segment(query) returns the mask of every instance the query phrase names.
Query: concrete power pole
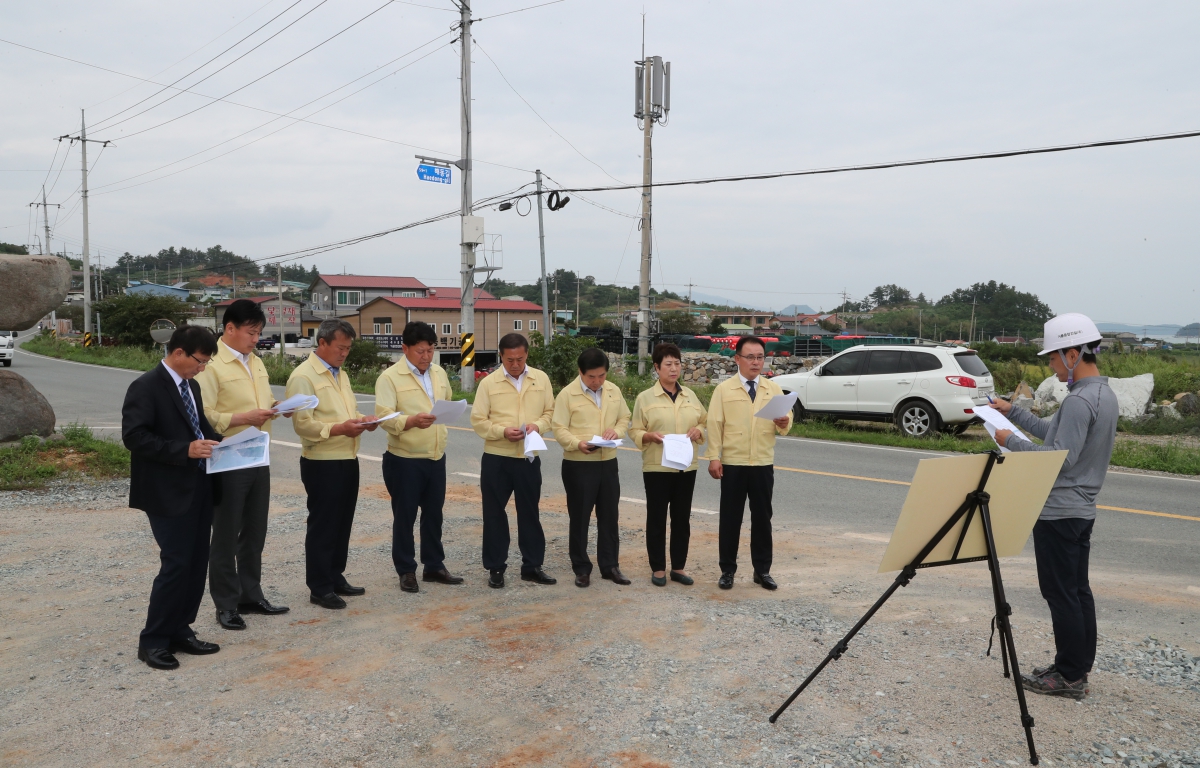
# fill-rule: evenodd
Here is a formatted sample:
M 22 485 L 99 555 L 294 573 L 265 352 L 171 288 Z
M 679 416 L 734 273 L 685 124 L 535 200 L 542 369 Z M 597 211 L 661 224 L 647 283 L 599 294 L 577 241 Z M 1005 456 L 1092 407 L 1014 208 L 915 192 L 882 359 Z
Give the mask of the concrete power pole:
M 541 287 L 543 315 L 542 331 L 544 339 L 548 343 L 553 335 L 553 329 L 549 321 L 548 290 L 548 283 L 546 273 L 545 246 L 544 237 L 542 187 L 542 172 L 538 168 L 535 172 L 536 176 L 539 234 L 539 242 L 541 262 Z
M 641 229 L 641 253 L 638 322 L 638 375 L 646 374 L 646 360 L 649 356 L 650 316 L 650 291 L 652 240 L 652 143 L 653 125 L 657 122 L 665 125 L 670 107 L 670 62 L 664 63 L 660 56 L 646 57 L 643 49 L 643 58 L 635 64 L 635 117 L 640 121 L 643 132 L 643 179 Z
M 471 11 L 468 0 L 457 0 L 460 11 L 461 83 L 461 167 L 463 177 L 461 203 L 461 288 L 460 300 L 462 332 L 461 336 L 460 385 L 463 391 L 469 392 L 474 390 L 474 303 L 475 246 L 483 241 L 483 218 L 473 216 L 472 180 L 471 71 Z
M 50 227 L 48 217 L 48 208 L 51 204 L 46 203 L 46 193 L 44 185 L 42 188 L 42 203 L 33 202 L 28 205 L 31 207 L 43 207 L 44 225 L 44 234 L 45 238 L 42 249 L 42 253 L 48 255 L 53 253 L 50 242 Z M 61 205 L 53 204 L 57 208 L 61 208 Z
M 81 109 L 81 131 L 78 137 L 67 135 L 58 137 L 59 141 L 66 139 L 73 141 L 79 140 L 81 144 L 81 165 L 82 179 L 81 190 L 83 229 L 83 248 L 82 252 L 84 296 L 84 329 L 86 334 L 92 331 L 91 297 L 92 291 L 90 268 L 89 241 L 89 218 L 87 176 L 88 170 L 87 163 L 86 146 L 89 141 L 100 144 L 105 147 L 112 142 L 86 139 L 86 122 L 84 111 Z
M 278 307 L 280 327 L 280 350 L 279 357 L 282 362 L 285 358 L 285 329 L 284 320 L 283 289 L 281 263 L 277 263 L 278 299 Z

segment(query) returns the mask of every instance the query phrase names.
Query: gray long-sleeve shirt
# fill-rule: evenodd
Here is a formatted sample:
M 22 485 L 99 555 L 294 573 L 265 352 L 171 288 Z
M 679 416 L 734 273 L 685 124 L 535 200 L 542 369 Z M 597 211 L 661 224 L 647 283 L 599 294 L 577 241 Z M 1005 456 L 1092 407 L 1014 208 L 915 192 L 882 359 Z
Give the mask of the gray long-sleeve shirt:
M 1042 419 L 1021 408 L 1012 408 L 1008 416 L 1012 422 L 1043 441 L 1041 447 L 1027 440 L 1013 439 L 1006 444 L 1011 451 L 1045 451 L 1068 450 L 1068 454 L 1039 519 L 1085 518 L 1094 519 L 1097 515 L 1095 500 L 1102 487 L 1113 449 L 1119 412 L 1117 397 L 1108 384 L 1108 377 L 1093 376 L 1073 383 L 1060 408 L 1050 417 Z

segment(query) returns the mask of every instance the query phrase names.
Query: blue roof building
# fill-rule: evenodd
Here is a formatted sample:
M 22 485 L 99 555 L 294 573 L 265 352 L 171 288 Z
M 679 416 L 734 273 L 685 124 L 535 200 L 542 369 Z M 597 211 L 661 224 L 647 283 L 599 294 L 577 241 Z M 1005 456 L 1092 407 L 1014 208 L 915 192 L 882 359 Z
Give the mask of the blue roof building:
M 136 281 L 131 281 L 126 289 L 126 293 L 132 295 L 170 296 L 185 302 L 190 298 L 190 291 L 185 288 L 177 288 L 153 283 Z

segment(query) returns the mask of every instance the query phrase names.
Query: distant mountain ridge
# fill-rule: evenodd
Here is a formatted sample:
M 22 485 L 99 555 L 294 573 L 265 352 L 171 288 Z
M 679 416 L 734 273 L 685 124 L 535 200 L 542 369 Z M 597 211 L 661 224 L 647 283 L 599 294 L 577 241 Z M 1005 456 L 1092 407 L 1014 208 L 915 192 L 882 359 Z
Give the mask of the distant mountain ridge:
M 1110 332 L 1119 333 L 1126 332 L 1149 336 L 1175 336 L 1183 326 L 1178 324 L 1157 324 L 1137 325 L 1125 323 L 1098 322 L 1097 326 L 1101 332 Z

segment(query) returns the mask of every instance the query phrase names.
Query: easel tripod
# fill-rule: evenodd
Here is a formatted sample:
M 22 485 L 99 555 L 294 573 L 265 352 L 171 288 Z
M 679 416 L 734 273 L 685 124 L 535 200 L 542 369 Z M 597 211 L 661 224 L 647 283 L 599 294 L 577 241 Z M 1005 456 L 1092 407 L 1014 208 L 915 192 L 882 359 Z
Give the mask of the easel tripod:
M 768 720 L 774 724 L 779 717 L 830 662 L 840 658 L 848 649 L 848 644 L 872 617 L 899 588 L 908 585 L 918 569 L 986 560 L 989 565 L 995 609 L 994 626 L 1000 633 L 1000 645 L 1004 676 L 1013 678 L 1032 765 L 1039 764 L 1032 733 L 1034 720 L 1028 711 L 1017 660 L 1017 656 L 1009 616 L 1013 613 L 1006 599 L 998 562 L 989 506 L 992 497 L 985 491 L 993 466 L 1005 460 L 998 451 L 991 451 L 976 489 L 968 494 L 963 502 L 909 564 L 904 567 L 891 586 L 854 626 L 829 652 L 823 660 Z M 976 514 L 978 514 L 985 538 L 986 555 L 959 559 L 959 553 Z M 951 559 L 934 562 L 923 562 L 961 520 L 962 524 Z

